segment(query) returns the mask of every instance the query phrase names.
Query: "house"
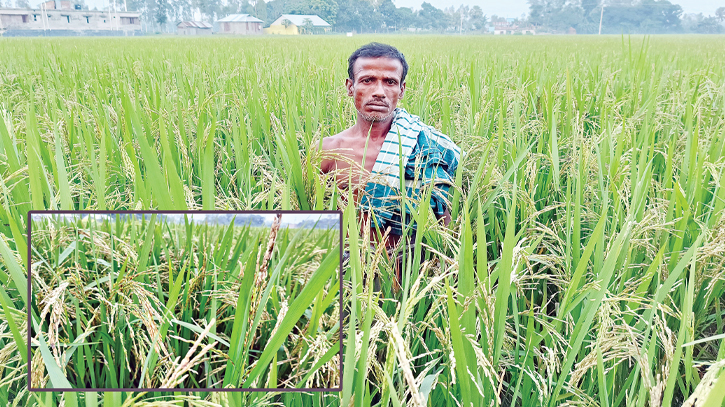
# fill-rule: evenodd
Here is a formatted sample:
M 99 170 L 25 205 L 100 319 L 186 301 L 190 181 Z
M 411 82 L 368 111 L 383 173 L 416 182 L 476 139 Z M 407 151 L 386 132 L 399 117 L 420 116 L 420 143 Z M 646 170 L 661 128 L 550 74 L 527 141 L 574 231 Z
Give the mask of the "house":
M 248 14 L 231 14 L 215 22 L 215 32 L 222 34 L 253 35 L 259 35 L 263 33 L 262 27 L 263 21 Z
M 492 31 L 494 35 L 519 34 L 535 34 L 535 28 L 532 26 L 521 26 L 517 25 L 513 19 L 507 19 L 507 21 L 497 21 L 493 22 L 493 27 L 489 28 L 489 31 Z
M 141 35 L 140 13 L 110 10 L 93 11 L 87 10 L 81 10 L 81 6 L 65 0 L 61 1 L 51 0 L 40 4 L 38 8 L 0 8 L 0 36 L 84 36 L 88 35 L 117 36 Z
M 268 27 L 264 31 L 269 34 L 290 35 L 297 35 L 301 33 L 305 33 L 310 34 L 328 32 L 331 30 L 331 25 L 318 16 L 316 15 L 299 15 L 283 14 Z
M 212 25 L 208 23 L 199 21 L 183 21 L 177 24 L 177 35 L 212 35 Z

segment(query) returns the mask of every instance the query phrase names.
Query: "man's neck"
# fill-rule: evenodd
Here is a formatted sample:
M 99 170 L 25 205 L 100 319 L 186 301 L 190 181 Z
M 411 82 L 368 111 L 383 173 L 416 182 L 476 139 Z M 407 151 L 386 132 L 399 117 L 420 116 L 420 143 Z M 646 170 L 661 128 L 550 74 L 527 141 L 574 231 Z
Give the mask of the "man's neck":
M 394 115 L 383 121 L 367 121 L 358 114 L 357 123 L 356 121 L 355 127 L 357 127 L 357 131 L 363 136 L 367 138 L 369 136 L 371 141 L 379 140 L 385 138 L 391 127 Z

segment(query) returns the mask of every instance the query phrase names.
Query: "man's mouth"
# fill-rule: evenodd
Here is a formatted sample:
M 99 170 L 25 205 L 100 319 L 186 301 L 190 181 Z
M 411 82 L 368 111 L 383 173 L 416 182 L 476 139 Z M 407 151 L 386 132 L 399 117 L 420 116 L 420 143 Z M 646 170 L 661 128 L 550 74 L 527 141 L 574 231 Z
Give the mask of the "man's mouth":
M 387 108 L 388 106 L 387 104 L 378 102 L 371 102 L 366 104 L 368 106 L 378 107 Z

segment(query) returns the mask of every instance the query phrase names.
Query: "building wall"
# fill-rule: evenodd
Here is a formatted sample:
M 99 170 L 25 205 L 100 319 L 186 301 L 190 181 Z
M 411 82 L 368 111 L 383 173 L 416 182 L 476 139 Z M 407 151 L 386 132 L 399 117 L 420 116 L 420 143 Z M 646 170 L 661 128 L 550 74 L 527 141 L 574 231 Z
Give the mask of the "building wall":
M 262 23 L 258 22 L 219 22 L 219 34 L 246 35 L 258 35 L 263 33 L 262 27 Z
M 177 28 L 177 34 L 180 35 L 210 35 L 212 34 L 212 30 L 211 28 L 205 29 L 194 27 L 187 27 L 183 28 Z
M 43 11 L 39 9 L 0 9 L 0 31 L 7 30 L 70 30 L 95 31 L 102 30 L 141 31 L 140 13 L 131 13 L 125 12 L 111 13 L 104 11 L 74 10 L 47 10 Z M 44 25 L 43 15 L 48 16 Z
M 531 29 L 525 29 L 517 30 L 519 29 L 514 30 L 510 29 L 495 29 L 494 32 L 495 35 L 505 35 L 520 34 L 518 33 L 525 35 L 529 34 L 531 35 L 535 35 L 535 30 Z
M 38 30 L 16 29 L 9 29 L 4 31 L 0 29 L 0 37 L 54 37 L 77 36 L 137 36 L 144 34 L 140 31 L 104 30 Z
M 28 20 L 29 15 L 0 15 L 0 26 L 5 27 L 21 25 Z
M 285 35 L 299 35 L 299 30 L 296 25 L 292 24 L 286 27 L 281 24 L 276 25 L 270 25 L 270 27 L 264 29 L 266 34 Z

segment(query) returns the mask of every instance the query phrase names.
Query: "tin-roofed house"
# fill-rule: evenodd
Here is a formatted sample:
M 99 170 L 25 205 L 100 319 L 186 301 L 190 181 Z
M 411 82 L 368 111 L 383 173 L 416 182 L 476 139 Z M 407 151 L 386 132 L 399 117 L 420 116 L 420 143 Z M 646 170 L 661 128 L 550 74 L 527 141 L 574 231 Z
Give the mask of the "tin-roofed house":
M 220 34 L 252 35 L 259 35 L 263 33 L 262 24 L 263 26 L 263 21 L 248 14 L 232 14 L 221 19 L 215 22 L 215 31 Z
M 212 35 L 212 25 L 208 23 L 199 21 L 183 21 L 177 24 L 177 35 Z
M 289 35 L 310 34 L 318 34 L 330 31 L 332 26 L 317 15 L 299 15 L 283 14 L 268 27 L 264 31 L 269 34 Z

